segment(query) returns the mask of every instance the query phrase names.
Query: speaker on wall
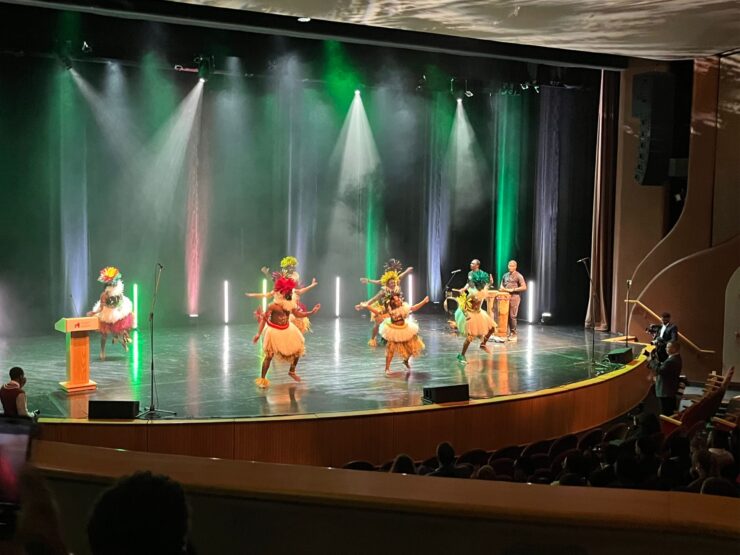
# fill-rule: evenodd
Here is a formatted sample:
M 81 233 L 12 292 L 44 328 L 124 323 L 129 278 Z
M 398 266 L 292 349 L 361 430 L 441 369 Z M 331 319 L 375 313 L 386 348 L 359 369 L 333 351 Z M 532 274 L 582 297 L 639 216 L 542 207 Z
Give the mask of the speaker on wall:
M 467 383 L 457 385 L 430 387 L 423 387 L 423 400 L 434 403 L 440 403 L 466 401 L 469 400 L 469 388 Z
M 668 181 L 670 162 L 673 146 L 673 130 L 675 79 L 673 74 L 664 72 L 648 72 L 635 75 L 633 79 L 632 100 L 632 116 L 640 118 L 639 143 L 635 179 L 642 185 L 663 185 Z
M 118 401 L 110 400 L 98 401 L 90 400 L 88 408 L 88 419 L 135 419 L 139 412 L 139 401 Z

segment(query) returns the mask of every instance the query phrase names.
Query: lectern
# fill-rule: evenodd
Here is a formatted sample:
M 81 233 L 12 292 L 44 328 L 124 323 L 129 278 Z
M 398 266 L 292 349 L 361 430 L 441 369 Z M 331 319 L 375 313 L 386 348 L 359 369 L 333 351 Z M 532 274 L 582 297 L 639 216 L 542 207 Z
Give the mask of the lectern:
M 495 335 L 501 337 L 506 337 L 508 334 L 508 325 L 511 293 L 503 291 L 497 291 L 495 298 L 497 324 L 498 326 Z
M 66 356 L 67 380 L 59 383 L 63 389 L 71 393 L 96 389 L 97 385 L 94 381 L 90 380 L 89 372 L 90 354 L 89 333 L 99 329 L 99 321 L 97 317 L 78 317 L 74 318 L 63 318 L 56 322 L 54 329 L 66 334 Z

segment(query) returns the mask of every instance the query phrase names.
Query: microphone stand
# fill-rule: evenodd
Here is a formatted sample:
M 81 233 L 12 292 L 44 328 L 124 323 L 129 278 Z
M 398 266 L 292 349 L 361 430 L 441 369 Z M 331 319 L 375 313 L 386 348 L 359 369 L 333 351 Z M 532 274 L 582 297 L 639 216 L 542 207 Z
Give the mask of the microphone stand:
M 629 347 L 629 309 L 630 291 L 632 283 L 632 279 L 628 279 L 626 283 L 627 287 L 627 300 L 625 304 L 625 347 Z
M 157 263 L 155 267 L 154 286 L 154 290 L 151 307 L 149 315 L 150 333 L 150 354 L 151 358 L 150 371 L 150 404 L 145 410 L 137 415 L 138 419 L 150 420 L 165 415 L 176 415 L 176 412 L 156 408 L 155 401 L 155 392 L 156 388 L 155 379 L 154 346 L 154 323 L 155 309 L 161 275 L 163 268 L 161 264 Z

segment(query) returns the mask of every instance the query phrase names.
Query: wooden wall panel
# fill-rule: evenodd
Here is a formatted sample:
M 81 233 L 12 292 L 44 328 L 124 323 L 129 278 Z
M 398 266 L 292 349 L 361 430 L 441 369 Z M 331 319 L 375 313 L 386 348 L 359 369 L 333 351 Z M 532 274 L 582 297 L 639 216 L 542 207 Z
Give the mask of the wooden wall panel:
M 148 438 L 148 450 L 151 452 L 173 454 L 182 454 L 206 457 L 226 458 L 230 459 L 234 458 L 234 420 L 222 423 L 193 423 L 183 426 L 178 423 L 164 423 L 147 426 Z

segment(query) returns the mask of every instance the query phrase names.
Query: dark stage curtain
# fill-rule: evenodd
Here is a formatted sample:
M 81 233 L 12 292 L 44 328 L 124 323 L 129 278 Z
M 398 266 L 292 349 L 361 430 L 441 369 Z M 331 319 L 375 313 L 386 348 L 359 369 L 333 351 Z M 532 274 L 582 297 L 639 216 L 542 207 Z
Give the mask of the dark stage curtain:
M 592 286 L 585 323 L 587 328 L 593 324 L 597 330 L 606 331 L 609 326 L 609 300 L 611 296 L 611 271 L 613 239 L 615 182 L 616 176 L 616 148 L 618 137 L 619 73 L 602 71 L 599 105 L 596 153 L 596 164 L 594 178 L 594 195 L 592 229 L 591 264 Z
M 535 314 L 550 312 L 557 323 L 578 321 L 582 317 L 587 305 L 588 278 L 583 268 L 576 264 L 576 260 L 588 255 L 590 248 L 590 236 L 585 230 L 589 229 L 593 193 L 594 143 L 596 128 L 596 91 L 548 87 L 541 89 L 535 191 L 533 253 L 535 289 Z

